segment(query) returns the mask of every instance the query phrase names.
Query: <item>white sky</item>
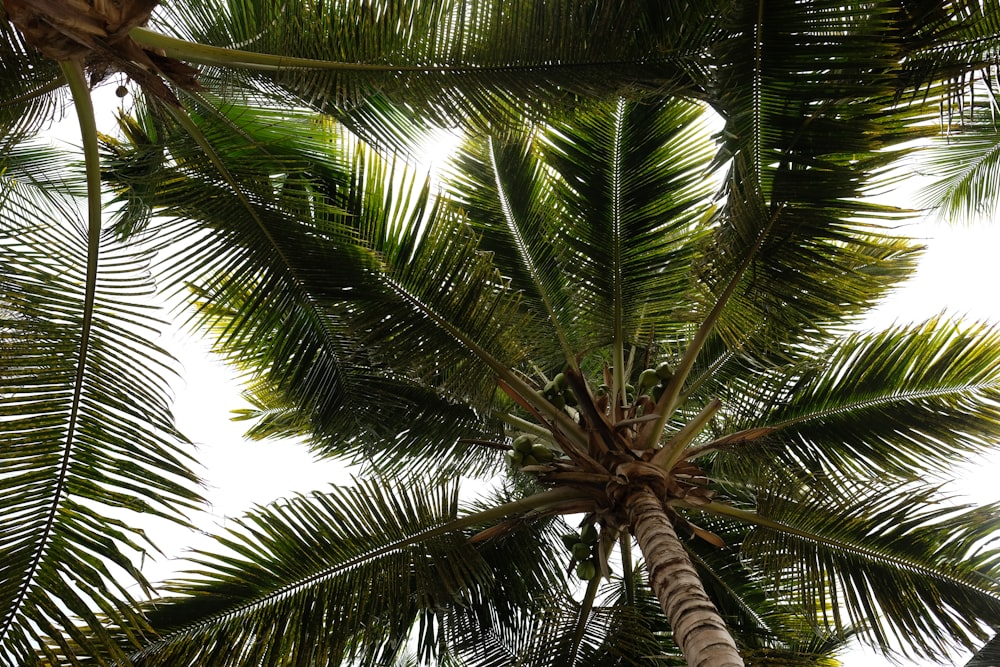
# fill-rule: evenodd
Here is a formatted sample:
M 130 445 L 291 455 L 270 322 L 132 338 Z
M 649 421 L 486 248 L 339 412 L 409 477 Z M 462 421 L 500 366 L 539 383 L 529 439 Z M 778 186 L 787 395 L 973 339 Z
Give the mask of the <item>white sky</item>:
M 209 355 L 206 345 L 173 331 L 160 342 L 181 361 L 184 379 L 177 382 L 175 411 L 179 427 L 195 444 L 208 486 L 206 493 L 211 503 L 209 523 L 223 525 L 226 517 L 238 516 L 256 504 L 264 504 L 289 494 L 321 489 L 333 481 L 346 481 L 340 464 L 313 460 L 305 448 L 282 442 L 249 442 L 242 439 L 246 424 L 230 422 L 230 410 L 242 407 L 239 385 L 228 369 Z M 909 234 L 926 240 L 928 247 L 916 277 L 873 313 L 870 321 L 874 329 L 891 324 L 919 321 L 943 312 L 1000 322 L 1000 296 L 996 291 L 997 255 L 1000 251 L 1000 225 L 950 226 L 933 220 L 906 227 Z M 995 482 L 1000 470 L 1000 451 L 995 461 L 974 465 L 956 475 L 955 483 L 977 502 L 1000 501 L 1000 486 Z M 148 531 L 168 555 L 179 555 L 182 548 L 211 545 L 208 539 L 160 522 Z M 876 667 L 893 664 L 860 650 L 842 656 L 847 667 Z M 146 563 L 148 576 L 156 580 L 173 572 L 173 562 Z M 74 119 L 60 124 L 59 135 L 74 145 L 79 141 Z M 963 665 L 968 656 L 955 656 L 955 665 Z M 204 525 L 204 530 L 215 531 L 214 526 Z M 112 107 L 119 102 L 109 97 Z

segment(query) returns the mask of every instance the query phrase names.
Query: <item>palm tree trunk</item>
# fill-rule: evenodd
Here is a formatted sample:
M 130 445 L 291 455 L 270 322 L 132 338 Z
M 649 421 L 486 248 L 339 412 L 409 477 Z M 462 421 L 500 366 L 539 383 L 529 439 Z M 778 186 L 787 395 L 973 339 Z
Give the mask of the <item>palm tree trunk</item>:
M 656 595 L 673 631 L 675 641 L 682 651 L 690 667 L 743 667 L 744 663 L 722 617 L 708 596 L 698 575 L 658 497 L 649 488 L 641 487 L 631 492 L 625 501 L 631 530 L 646 560 L 651 588 Z

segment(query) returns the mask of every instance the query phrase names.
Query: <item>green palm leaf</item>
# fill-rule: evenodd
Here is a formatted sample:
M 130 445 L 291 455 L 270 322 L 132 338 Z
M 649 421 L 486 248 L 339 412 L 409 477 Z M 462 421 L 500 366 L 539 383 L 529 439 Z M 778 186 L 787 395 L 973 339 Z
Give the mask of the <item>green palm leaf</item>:
M 625 333 L 616 345 L 639 344 L 656 331 L 662 335 L 670 317 L 685 307 L 676 295 L 687 290 L 697 222 L 705 214 L 712 184 L 706 173 L 711 153 L 704 126 L 705 109 L 673 98 L 656 105 L 595 105 L 578 116 L 579 123 L 557 125 L 531 143 L 504 145 L 494 141 L 466 155 L 457 163 L 454 194 L 483 238 L 482 247 L 492 253 L 529 309 L 536 311 L 561 342 L 563 363 L 574 366 L 576 356 L 616 338 L 616 330 Z
M 997 397 L 1000 390 L 1000 337 L 983 325 L 962 327 L 954 323 L 932 320 L 918 327 L 900 327 L 876 334 L 854 334 L 815 357 L 813 367 L 792 368 L 790 375 L 777 377 L 771 392 L 754 391 L 760 402 L 742 405 L 744 418 L 755 415 L 742 429 L 738 415 L 732 425 L 732 433 L 718 442 L 732 444 L 738 462 L 744 444 L 760 453 L 754 442 L 800 474 L 841 475 L 875 478 L 885 475 L 907 478 L 946 473 L 950 466 L 975 451 L 991 446 L 1000 433 L 1000 413 L 997 409 Z
M 279 7 L 259 0 L 233 0 L 228 2 L 200 1 L 171 7 L 162 20 L 153 24 L 158 30 L 208 45 L 225 46 L 256 54 L 269 54 L 333 63 L 322 68 L 276 69 L 282 60 L 262 60 L 252 85 L 265 90 L 276 86 L 341 117 L 355 114 L 373 120 L 386 115 L 403 121 L 400 111 L 411 110 L 406 116 L 451 124 L 456 121 L 491 122 L 507 125 L 522 112 L 569 106 L 578 96 L 691 87 L 692 56 L 700 52 L 711 37 L 710 22 L 699 20 L 685 4 L 686 22 L 669 20 L 679 8 L 656 3 L 561 2 L 541 4 L 530 2 L 488 2 L 458 3 L 448 0 L 421 3 L 391 2 L 375 6 L 356 1 L 288 2 Z M 255 59 L 250 55 L 201 52 L 139 34 L 138 39 L 166 48 L 168 53 L 223 67 Z M 709 17 L 714 9 L 709 5 L 701 10 Z M 233 80 L 230 71 L 218 75 Z
M 30 662 L 37 647 L 47 644 L 72 655 L 68 642 L 78 642 L 95 655 L 115 644 L 106 623 L 143 628 L 131 582 L 148 586 L 131 559 L 135 552 L 153 549 L 132 521 L 139 512 L 176 520 L 199 499 L 191 489 L 195 479 L 179 446 L 183 440 L 173 427 L 167 402 L 166 356 L 137 331 L 155 331 L 159 325 L 143 302 L 152 290 L 147 276 L 148 254 L 108 244 L 100 249 L 100 266 L 88 276 L 90 245 L 69 187 L 59 185 L 51 154 L 44 151 L 29 155 L 13 151 L 1 184 L 0 226 L 4 260 L 0 269 L 3 360 L 0 371 L 3 476 L 0 480 L 0 607 L 0 655 L 4 661 Z M 94 635 L 75 630 L 72 615 L 82 620 Z
M 0 144 L 5 147 L 33 134 L 52 120 L 65 100 L 64 80 L 57 64 L 43 57 L 25 44 L 19 32 L 8 22 L 5 10 L 0 6 L 0 138 Z
M 171 587 L 180 597 L 159 602 L 148 614 L 163 637 L 132 657 L 134 664 L 150 665 L 197 661 L 203 664 L 245 664 L 245 660 L 293 665 L 340 664 L 343 655 L 369 663 L 394 657 L 414 630 L 420 655 L 433 655 L 439 648 L 436 628 L 450 615 L 491 608 L 503 624 L 540 588 L 557 589 L 564 581 L 553 561 L 539 558 L 524 546 L 546 540 L 544 524 L 538 530 L 527 524 L 516 533 L 473 550 L 461 529 L 498 516 L 495 509 L 481 520 L 475 515 L 460 517 L 455 487 L 414 480 L 404 486 L 372 482 L 299 497 L 261 509 L 240 520 L 229 534 L 218 537 L 224 553 L 198 555 L 192 577 Z M 330 633 L 325 625 L 335 617 L 339 630 Z
M 980 3 L 961 0 L 947 3 L 929 3 L 907 7 L 903 17 L 913 34 L 910 44 L 911 52 L 904 66 L 909 87 L 918 94 L 933 94 L 939 90 L 952 92 L 961 87 L 966 76 L 992 64 L 1000 33 L 1000 24 L 994 3 Z
M 572 309 L 570 284 L 560 270 L 555 242 L 558 226 L 548 213 L 551 186 L 534 152 L 534 143 L 528 140 L 503 142 L 490 139 L 468 145 L 458 154 L 451 174 L 450 193 L 467 215 L 476 232 L 482 234 L 481 245 L 496 255 L 496 264 L 505 267 L 510 288 L 521 293 L 523 307 L 532 310 L 539 321 L 545 323 L 555 334 L 540 351 L 537 362 L 543 366 L 566 364 L 573 363 L 573 351 L 581 346 L 573 337 L 577 332 L 571 328 Z
M 934 181 L 923 190 L 922 195 L 926 204 L 939 207 L 940 215 L 951 221 L 992 219 L 997 207 L 996 193 L 1000 187 L 1000 138 L 992 124 L 976 128 L 968 128 L 963 132 L 952 135 L 935 150 L 929 151 L 921 162 L 921 169 L 925 168 L 934 176 Z
M 895 153 L 883 150 L 922 135 L 914 120 L 927 112 L 891 103 L 902 84 L 884 63 L 905 52 L 908 35 L 896 25 L 889 29 L 894 11 L 888 8 L 817 1 L 807 5 L 747 6 L 733 11 L 734 34 L 716 46 L 720 65 L 716 103 L 725 123 L 719 160 L 732 161 L 718 239 L 720 256 L 707 263 L 702 277 L 720 295 L 734 270 L 746 271 L 734 297 L 740 305 L 722 318 L 720 332 L 731 339 L 762 325 L 806 331 L 860 313 L 883 293 L 867 273 L 871 258 L 886 254 L 884 223 L 906 213 L 863 200 Z M 906 274 L 905 264 L 896 266 L 896 279 Z M 747 253 L 752 252 L 752 264 L 744 269 Z
M 953 221 L 985 220 L 995 212 L 998 171 L 996 117 L 1000 107 L 991 70 L 1000 32 L 1000 24 L 991 6 L 980 6 L 973 3 L 962 3 L 962 8 L 950 15 L 942 13 L 922 19 L 925 45 L 917 50 L 909 61 L 912 74 L 924 89 L 920 92 L 930 101 L 939 104 L 939 116 L 934 119 L 939 131 L 929 150 L 921 152 L 916 169 L 933 180 L 921 190 L 920 203 L 937 209 L 942 216 Z M 936 76 L 944 79 L 938 86 L 926 80 Z
M 969 662 L 966 663 L 964 667 L 987 667 L 1000 659 L 1000 650 L 997 645 L 1000 645 L 1000 641 L 995 634 L 994 637 L 981 648 L 976 653 Z
M 576 309 L 580 328 L 592 328 L 598 342 L 633 343 L 649 337 L 686 305 L 676 297 L 688 290 L 688 272 L 697 243 L 697 225 L 708 213 L 707 201 L 713 184 L 708 171 L 711 147 L 707 140 L 705 109 L 674 98 L 655 105 L 628 104 L 623 100 L 597 108 L 576 123 L 557 126 L 546 138 L 545 161 L 561 176 L 556 186 L 560 211 L 564 211 L 564 264 L 577 293 Z
M 395 177 L 392 165 L 357 143 L 348 143 L 314 115 L 230 107 L 224 122 L 205 121 L 214 145 L 243 170 L 234 174 L 247 193 L 244 198 L 231 193 L 186 134 L 171 135 L 171 153 L 182 167 L 154 172 L 163 185 L 150 196 L 142 176 L 133 181 L 123 170 L 112 176 L 124 180 L 123 197 L 140 197 L 146 210 L 156 210 L 173 219 L 157 228 L 162 239 L 179 241 L 198 235 L 199 244 L 183 243 L 169 270 L 186 281 L 205 276 L 199 289 L 204 323 L 219 334 L 219 343 L 248 372 L 264 379 L 299 407 L 301 418 L 314 425 L 315 445 L 326 452 L 373 456 L 390 442 L 415 454 L 421 449 L 437 458 L 443 447 L 456 447 L 458 432 L 472 428 L 489 438 L 495 427 L 476 426 L 480 418 L 448 398 L 474 383 L 483 370 L 468 367 L 470 355 L 425 338 L 420 308 L 435 307 L 410 290 L 428 289 L 443 272 L 454 271 L 455 293 L 444 295 L 444 306 L 465 313 L 470 323 L 486 309 L 468 307 L 477 300 L 497 300 L 489 265 L 480 259 L 472 237 L 461 232 L 454 214 L 428 204 L 428 189 Z M 428 233 L 446 239 L 428 255 L 414 248 L 414 237 L 430 220 L 439 220 Z M 158 151 L 139 145 L 113 147 L 120 164 Z M 279 116 L 303 130 L 291 141 L 273 134 L 273 124 Z M 351 442 L 338 434 L 368 432 L 368 438 Z M 318 153 L 335 140 L 344 152 Z M 395 438 L 406 427 L 414 430 L 405 442 Z M 422 439 L 429 431 L 438 434 L 436 446 Z M 434 329 L 437 337 L 451 341 L 451 334 Z M 481 327 L 498 339 L 495 326 Z M 398 332 L 386 334 L 386 326 L 398 327 Z M 504 308 L 489 317 L 504 318 Z
M 957 646 L 973 648 L 986 637 L 984 627 L 956 609 L 978 609 L 983 618 L 995 616 L 999 598 L 994 575 L 998 552 L 986 545 L 995 527 L 996 506 L 970 507 L 928 504 L 935 491 L 913 485 L 864 489 L 849 486 L 840 494 L 796 490 L 775 482 L 769 490 L 759 492 L 755 515 L 727 509 L 721 513 L 747 520 L 760 527 L 743 546 L 743 554 L 769 575 L 766 580 L 776 593 L 811 610 L 819 600 L 825 624 L 842 625 L 841 613 L 847 616 L 862 635 L 889 650 L 918 651 L 925 655 L 942 657 Z

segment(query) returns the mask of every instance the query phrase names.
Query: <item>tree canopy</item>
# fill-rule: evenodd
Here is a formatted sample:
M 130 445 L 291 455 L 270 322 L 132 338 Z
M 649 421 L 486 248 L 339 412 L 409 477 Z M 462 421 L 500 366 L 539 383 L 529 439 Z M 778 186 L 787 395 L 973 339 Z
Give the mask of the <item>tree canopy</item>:
M 935 130 L 941 102 L 989 63 L 998 12 L 992 3 L 916 2 L 771 4 L 566 2 L 191 2 L 174 5 L 5 1 L 2 122 L 2 377 L 0 655 L 11 664 L 330 664 L 397 660 L 406 646 L 441 664 L 634 664 L 651 655 L 709 664 L 818 664 L 850 632 L 882 647 L 938 658 L 955 645 L 976 647 L 997 623 L 996 551 L 990 540 L 996 508 L 943 505 L 936 488 L 955 462 L 994 446 L 998 427 L 998 333 L 985 326 L 941 319 L 869 333 L 855 331 L 859 318 L 913 270 L 918 248 L 893 230 L 909 214 L 869 198 L 894 184 L 893 164 Z M 190 291 L 202 330 L 249 379 L 254 437 L 299 434 L 319 453 L 361 463 L 371 476 L 355 486 L 296 498 L 250 514 L 163 597 L 144 604 L 130 582 L 147 585 L 128 552 L 145 548 L 129 511 L 180 520 L 199 501 L 188 450 L 172 423 L 164 374 L 170 363 L 150 342 L 158 325 L 149 300 L 158 285 Z M 424 130 L 443 123 L 469 131 L 445 190 L 436 192 L 401 166 Z M 66 83 L 81 117 L 85 170 L 80 186 L 58 155 L 30 141 L 64 96 Z M 138 99 L 117 136 L 98 136 L 87 89 L 103 80 L 120 83 Z M 490 499 L 464 501 L 454 480 L 460 475 L 505 478 Z M 689 607 L 671 581 L 697 589 Z M 116 199 L 105 215 L 101 191 Z

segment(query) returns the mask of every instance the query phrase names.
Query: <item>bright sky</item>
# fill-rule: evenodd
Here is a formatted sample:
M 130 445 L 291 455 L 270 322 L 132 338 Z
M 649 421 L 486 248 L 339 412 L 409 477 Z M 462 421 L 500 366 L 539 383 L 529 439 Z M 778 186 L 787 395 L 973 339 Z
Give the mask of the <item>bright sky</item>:
M 231 372 L 210 356 L 206 346 L 175 331 L 160 342 L 180 359 L 184 377 L 177 382 L 175 409 L 179 427 L 197 446 L 211 506 L 210 524 L 224 525 L 226 517 L 238 516 L 255 504 L 263 504 L 293 493 L 321 489 L 332 482 L 347 481 L 340 464 L 316 461 L 302 448 L 288 443 L 243 441 L 244 423 L 231 422 L 229 411 L 242 406 L 239 387 Z M 1000 225 L 950 226 L 938 221 L 926 221 L 906 228 L 909 235 L 926 240 L 928 247 L 917 276 L 872 315 L 870 322 L 874 328 L 926 319 L 942 312 L 1000 322 L 1000 296 L 996 291 L 996 256 L 1000 249 Z M 1000 452 L 995 463 L 971 466 L 956 478 L 956 486 L 978 502 L 1000 501 L 1000 486 L 995 482 L 1000 469 Z M 211 544 L 208 540 L 172 526 L 159 525 L 149 531 L 170 556 L 178 556 L 181 549 Z M 846 667 L 878 667 L 892 664 L 862 650 L 843 656 Z M 167 561 L 147 565 L 148 576 L 155 580 L 171 574 L 174 564 Z M 74 145 L 78 143 L 75 121 L 64 122 L 58 134 Z M 967 656 L 955 656 L 955 665 L 964 665 Z M 111 107 L 119 102 L 109 97 Z

